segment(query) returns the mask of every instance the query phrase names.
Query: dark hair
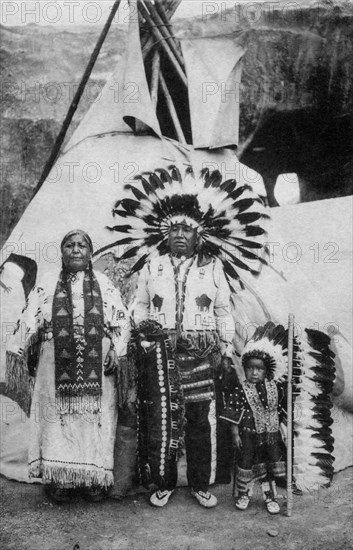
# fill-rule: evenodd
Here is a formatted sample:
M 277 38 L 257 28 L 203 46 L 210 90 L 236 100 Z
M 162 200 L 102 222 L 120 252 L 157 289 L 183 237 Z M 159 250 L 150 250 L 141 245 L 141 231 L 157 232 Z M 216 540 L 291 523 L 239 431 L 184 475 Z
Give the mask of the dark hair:
M 92 241 L 89 235 L 84 231 L 80 229 L 74 229 L 67 233 L 64 237 L 61 242 L 60 248 L 62 249 L 66 241 L 70 238 L 75 235 L 81 235 L 88 245 L 90 249 L 91 255 L 93 252 L 93 246 Z
M 62 261 L 62 270 L 61 275 L 64 288 L 66 292 L 67 300 L 67 307 L 68 311 L 72 314 L 73 310 L 72 299 L 71 284 L 69 284 L 69 275 L 73 273 L 68 269 Z M 88 271 L 90 283 L 90 298 L 91 298 L 90 302 L 89 309 L 93 308 L 94 304 L 93 286 L 94 286 L 92 261 L 89 261 L 88 267 Z
M 253 350 L 245 353 L 242 357 L 242 366 L 246 370 L 248 361 L 253 358 L 259 359 L 263 361 L 266 370 L 266 374 L 269 379 L 273 378 L 273 376 L 276 366 L 275 360 L 267 353 L 263 351 L 259 350 Z

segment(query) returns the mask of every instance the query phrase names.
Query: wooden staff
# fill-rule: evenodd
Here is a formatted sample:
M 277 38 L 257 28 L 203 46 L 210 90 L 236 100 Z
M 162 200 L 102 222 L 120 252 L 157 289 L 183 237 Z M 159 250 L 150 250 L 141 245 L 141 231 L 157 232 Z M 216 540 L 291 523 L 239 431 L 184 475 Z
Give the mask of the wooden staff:
M 155 25 L 154 21 L 141 1 L 138 4 L 138 8 L 140 12 L 145 20 L 147 25 L 154 36 L 155 40 L 158 42 L 165 52 L 172 65 L 179 77 L 182 82 L 187 89 L 187 79 L 185 74 L 183 70 L 168 44 L 161 33 L 157 26 Z
M 292 389 L 293 367 L 293 354 L 294 332 L 294 315 L 289 313 L 288 322 L 288 369 L 287 392 L 287 516 L 291 518 L 293 504 L 292 481 L 292 471 L 293 455 L 292 451 L 293 433 L 293 428 L 292 424 L 293 418 L 293 404 Z
M 88 81 L 96 61 L 116 13 L 119 7 L 121 0 L 116 0 L 113 6 L 110 14 L 100 36 L 94 49 L 73 99 L 63 122 L 61 128 L 51 152 L 50 156 L 45 165 L 40 178 L 31 199 L 32 200 L 48 176 L 60 152 L 60 150 L 70 124 L 76 111 L 85 87 Z
M 175 130 L 177 135 L 178 141 L 185 145 L 186 145 L 186 141 L 184 135 L 177 113 L 171 96 L 168 89 L 167 85 L 161 71 L 159 73 L 159 81 L 166 100 L 167 106 L 169 110 Z

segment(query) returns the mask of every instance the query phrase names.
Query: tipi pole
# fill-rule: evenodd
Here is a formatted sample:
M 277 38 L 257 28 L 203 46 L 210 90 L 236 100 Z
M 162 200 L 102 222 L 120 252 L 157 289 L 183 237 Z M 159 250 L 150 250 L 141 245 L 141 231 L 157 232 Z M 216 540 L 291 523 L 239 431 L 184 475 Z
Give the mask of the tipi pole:
M 168 19 L 162 0 L 155 0 L 155 8 L 157 11 L 160 17 L 166 28 L 168 28 L 169 33 L 171 38 L 174 43 L 176 48 L 179 52 L 180 53 L 181 51 L 180 44 L 175 38 L 170 31 L 169 27 L 171 27 L 171 24 Z
M 293 367 L 293 355 L 294 333 L 294 315 L 289 313 L 288 322 L 288 369 L 287 392 L 287 516 L 290 517 L 292 513 L 293 502 L 292 481 L 293 449 L 292 445 L 293 439 L 293 428 L 292 424 L 293 416 L 293 394 L 292 389 Z
M 160 30 L 161 34 L 163 35 L 171 49 L 179 64 L 185 72 L 185 65 L 183 57 L 180 54 L 172 37 L 170 33 L 169 26 L 164 23 L 157 10 L 155 6 L 148 0 L 143 0 L 146 6 L 150 13 L 151 17 Z
M 138 1 L 138 8 L 141 14 L 145 20 L 156 41 L 160 44 L 161 47 L 165 52 L 180 79 L 187 89 L 187 79 L 185 74 L 183 70 L 175 56 L 170 47 L 163 36 L 160 31 L 154 23 L 153 19 L 151 17 L 146 8 L 141 1 Z
M 159 51 L 155 50 L 153 57 L 152 65 L 151 86 L 151 98 L 154 108 L 156 109 L 158 101 L 158 87 L 160 67 L 160 58 Z
M 161 71 L 159 73 L 159 79 L 166 101 L 174 126 L 177 136 L 179 142 L 186 145 L 186 141 L 183 132 L 176 110 L 171 96 L 168 89 L 167 85 Z
M 145 36 L 141 41 L 141 42 L 144 60 L 148 54 L 153 47 L 155 41 L 153 37 L 149 36 Z M 165 13 L 167 18 L 171 18 L 174 14 L 181 2 L 181 0 L 172 0 L 168 2 L 165 8 Z
M 75 113 L 84 90 L 94 66 L 115 15 L 119 7 L 121 0 L 116 0 L 111 10 L 110 14 L 94 49 L 76 92 L 74 97 L 71 103 L 54 145 L 50 156 L 45 165 L 40 178 L 35 189 L 32 199 L 37 193 L 48 176 L 59 154 L 63 142 L 70 124 Z

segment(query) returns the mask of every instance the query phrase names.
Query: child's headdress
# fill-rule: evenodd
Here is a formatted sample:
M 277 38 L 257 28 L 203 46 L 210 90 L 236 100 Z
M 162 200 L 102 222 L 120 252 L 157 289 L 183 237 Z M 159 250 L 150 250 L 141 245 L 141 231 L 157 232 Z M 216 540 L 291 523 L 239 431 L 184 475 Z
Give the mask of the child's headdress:
M 271 322 L 257 328 L 252 338 L 248 341 L 243 350 L 241 357 L 242 366 L 244 367 L 250 358 L 257 358 L 263 360 L 266 370 L 267 377 L 276 381 L 284 381 L 287 375 L 288 369 L 287 349 L 286 348 L 288 336 L 288 331 L 281 325 L 275 325 Z

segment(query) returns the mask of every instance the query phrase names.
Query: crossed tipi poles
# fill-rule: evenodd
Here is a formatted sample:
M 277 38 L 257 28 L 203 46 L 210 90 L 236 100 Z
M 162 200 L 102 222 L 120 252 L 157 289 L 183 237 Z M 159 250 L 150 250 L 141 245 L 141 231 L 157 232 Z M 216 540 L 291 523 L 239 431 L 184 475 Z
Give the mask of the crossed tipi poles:
M 186 144 L 186 141 L 182 124 L 173 100 L 173 92 L 168 86 L 161 65 L 161 53 L 163 54 L 163 58 L 167 63 L 167 71 L 171 69 L 183 86 L 187 90 L 187 79 L 185 71 L 185 66 L 179 42 L 173 35 L 170 19 L 182 0 L 155 0 L 153 5 L 150 0 L 136 0 L 138 20 L 140 28 L 142 53 L 145 64 L 152 53 L 152 59 L 150 75 L 150 92 L 153 104 L 157 112 L 158 95 L 159 91 L 162 93 L 172 126 L 174 130 L 174 136 L 181 144 Z M 45 165 L 33 194 L 31 201 L 41 187 L 48 176 L 60 152 L 70 125 L 74 116 L 83 93 L 115 16 L 122 0 L 116 0 L 113 6 L 81 79 L 80 83 L 70 105 L 49 157 Z

